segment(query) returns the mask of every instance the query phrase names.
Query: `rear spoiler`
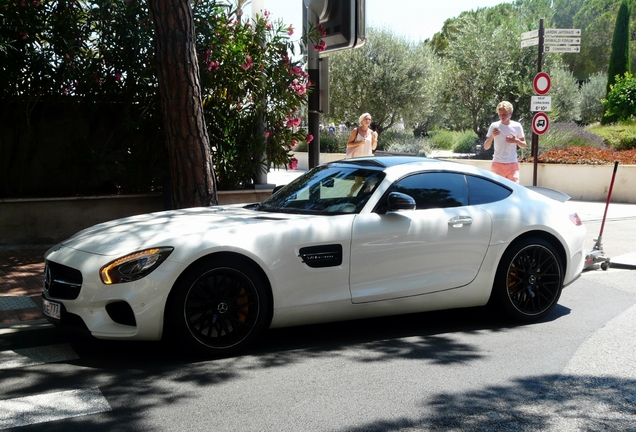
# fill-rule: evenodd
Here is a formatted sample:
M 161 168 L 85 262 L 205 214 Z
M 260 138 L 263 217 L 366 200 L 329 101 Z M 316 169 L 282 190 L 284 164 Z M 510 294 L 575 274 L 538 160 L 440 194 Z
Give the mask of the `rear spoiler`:
M 531 190 L 547 197 L 563 203 L 567 201 L 572 197 L 562 192 L 552 189 L 543 187 L 535 186 L 526 186 L 527 189 Z

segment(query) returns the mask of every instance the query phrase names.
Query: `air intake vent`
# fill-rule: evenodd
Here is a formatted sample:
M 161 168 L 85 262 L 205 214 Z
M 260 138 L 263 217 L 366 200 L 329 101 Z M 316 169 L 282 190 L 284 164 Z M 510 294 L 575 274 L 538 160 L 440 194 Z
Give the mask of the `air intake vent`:
M 317 268 L 332 267 L 341 265 L 343 256 L 342 245 L 338 244 L 328 245 L 314 246 L 301 248 L 299 256 L 306 265 L 312 268 Z

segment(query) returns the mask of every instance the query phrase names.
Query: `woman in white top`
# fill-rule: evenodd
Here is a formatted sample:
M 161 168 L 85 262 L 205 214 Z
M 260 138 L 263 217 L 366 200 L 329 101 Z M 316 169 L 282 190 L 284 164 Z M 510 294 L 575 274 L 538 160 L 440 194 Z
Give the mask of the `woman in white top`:
M 373 156 L 373 150 L 375 150 L 377 146 L 377 140 L 378 134 L 369 127 L 372 120 L 370 113 L 365 113 L 360 116 L 359 120 L 360 126 L 354 129 L 351 133 L 347 143 L 346 156 L 348 158 L 369 156 Z

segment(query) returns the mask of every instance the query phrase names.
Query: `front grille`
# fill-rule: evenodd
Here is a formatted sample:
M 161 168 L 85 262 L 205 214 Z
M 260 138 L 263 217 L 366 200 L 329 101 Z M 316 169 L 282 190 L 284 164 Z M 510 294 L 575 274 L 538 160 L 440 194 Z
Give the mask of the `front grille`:
M 76 269 L 53 262 L 47 260 L 44 273 L 44 288 L 50 298 L 54 298 L 70 300 L 76 299 L 79 295 L 83 280 L 81 272 Z

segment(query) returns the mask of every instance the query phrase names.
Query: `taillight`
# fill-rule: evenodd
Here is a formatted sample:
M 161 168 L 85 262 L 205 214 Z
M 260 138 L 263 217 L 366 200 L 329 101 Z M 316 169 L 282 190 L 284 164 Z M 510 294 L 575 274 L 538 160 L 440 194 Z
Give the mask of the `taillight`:
M 582 224 L 582 222 L 580 218 L 577 213 L 574 213 L 569 215 L 570 220 L 577 226 L 581 226 Z

